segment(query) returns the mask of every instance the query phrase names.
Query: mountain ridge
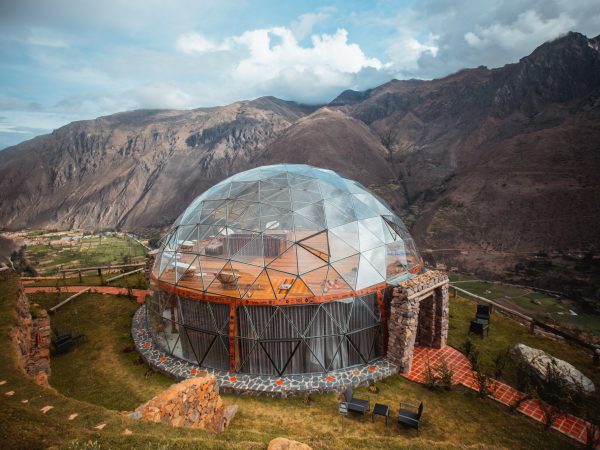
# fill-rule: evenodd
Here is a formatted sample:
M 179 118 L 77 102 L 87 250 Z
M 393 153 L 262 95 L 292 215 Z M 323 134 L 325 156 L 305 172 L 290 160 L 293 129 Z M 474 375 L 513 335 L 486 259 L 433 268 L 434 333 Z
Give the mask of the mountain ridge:
M 439 253 L 439 259 L 469 269 L 496 271 L 515 266 L 519 253 L 600 248 L 600 236 L 594 224 L 600 219 L 600 188 L 597 175 L 600 165 L 600 36 L 590 39 L 575 32 L 543 44 L 522 60 L 492 70 L 483 66 L 463 70 L 436 80 L 394 80 L 363 92 L 346 90 L 326 105 L 307 106 L 267 96 L 224 106 L 189 110 L 137 110 L 74 123 L 0 152 L 0 225 L 9 228 L 32 226 L 135 229 L 164 226 L 172 222 L 191 200 L 213 184 L 234 173 L 258 165 L 282 162 L 302 162 L 329 168 L 360 181 L 384 197 L 412 227 L 412 232 L 425 254 L 436 249 L 463 249 Z

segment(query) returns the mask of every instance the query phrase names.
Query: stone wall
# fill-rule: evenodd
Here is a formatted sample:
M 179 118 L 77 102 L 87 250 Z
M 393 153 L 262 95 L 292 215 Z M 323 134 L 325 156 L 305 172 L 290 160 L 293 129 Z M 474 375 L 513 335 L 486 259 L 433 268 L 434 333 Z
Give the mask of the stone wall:
M 128 415 L 132 418 L 153 422 L 161 422 L 176 427 L 200 428 L 208 431 L 219 432 L 224 430 L 237 411 L 237 405 L 225 407 L 219 394 L 215 376 L 205 373 L 195 378 L 190 378 L 173 385 Z
M 441 348 L 446 344 L 448 332 L 449 309 L 448 298 L 448 278 L 445 273 L 437 271 L 428 271 L 423 274 L 401 283 L 393 289 L 388 322 L 388 337 L 387 358 L 399 367 L 400 372 L 406 373 L 411 370 L 414 346 L 418 335 L 420 345 Z
M 46 310 L 34 310 L 33 318 L 28 299 L 23 292 L 21 286 L 16 301 L 17 321 L 17 325 L 13 332 L 13 339 L 17 347 L 17 352 L 20 365 L 24 372 L 29 376 L 38 384 L 47 388 L 50 374 L 50 356 L 51 334 L 50 321 Z

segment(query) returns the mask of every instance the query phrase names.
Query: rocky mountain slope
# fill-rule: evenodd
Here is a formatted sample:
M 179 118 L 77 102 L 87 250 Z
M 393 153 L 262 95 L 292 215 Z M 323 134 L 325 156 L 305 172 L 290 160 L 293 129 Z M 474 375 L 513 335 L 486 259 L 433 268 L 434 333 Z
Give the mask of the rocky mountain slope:
M 600 236 L 596 224 L 600 219 L 600 40 L 571 33 L 555 41 L 546 43 L 517 63 L 491 70 L 484 67 L 464 70 L 440 80 L 394 80 L 367 92 L 346 91 L 324 108 L 312 108 L 272 98 L 235 103 L 225 107 L 184 111 L 134 111 L 71 124 L 53 132 L 0 152 L 0 227 L 51 226 L 92 228 L 113 227 L 132 229 L 169 224 L 197 194 L 221 179 L 248 167 L 277 162 L 302 162 L 333 169 L 363 182 L 385 197 L 411 225 L 421 249 L 433 259 L 468 268 L 496 272 L 505 270 L 532 253 L 600 249 Z

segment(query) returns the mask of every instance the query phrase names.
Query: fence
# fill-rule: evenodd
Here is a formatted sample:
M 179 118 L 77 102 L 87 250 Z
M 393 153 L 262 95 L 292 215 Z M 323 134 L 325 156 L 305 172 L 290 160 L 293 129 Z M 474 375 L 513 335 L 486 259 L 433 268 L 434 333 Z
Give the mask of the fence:
M 594 352 L 600 347 L 584 341 L 579 338 L 551 325 L 514 310 L 494 301 L 477 295 L 451 284 L 449 287 L 450 290 L 454 290 L 454 298 L 460 293 L 466 298 L 489 305 L 505 314 L 517 319 L 518 321 L 523 322 L 529 325 L 532 335 L 537 327 L 545 332 L 559 337 L 569 342 Z

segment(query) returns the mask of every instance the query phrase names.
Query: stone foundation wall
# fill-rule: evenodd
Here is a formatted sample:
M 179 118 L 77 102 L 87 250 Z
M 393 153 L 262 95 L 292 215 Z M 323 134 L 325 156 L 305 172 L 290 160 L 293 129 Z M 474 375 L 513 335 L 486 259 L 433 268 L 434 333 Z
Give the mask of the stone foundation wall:
M 423 274 L 401 283 L 393 288 L 388 325 L 388 339 L 387 356 L 390 361 L 398 366 L 401 373 L 408 373 L 411 368 L 415 342 L 418 336 L 420 345 L 441 348 L 446 344 L 448 332 L 449 307 L 448 300 L 448 278 L 445 273 L 437 271 L 428 271 Z
M 51 372 L 50 367 L 50 356 L 51 334 L 50 322 L 47 311 L 43 310 L 35 311 L 33 318 L 28 299 L 23 292 L 21 287 L 16 301 L 17 321 L 17 325 L 13 332 L 13 339 L 17 347 L 17 352 L 20 365 L 24 372 L 29 376 L 38 384 L 45 387 L 48 387 L 48 378 Z
M 219 394 L 215 376 L 207 373 L 198 377 L 187 379 L 179 383 L 175 384 L 129 414 L 131 418 L 154 422 L 162 422 L 177 427 L 199 428 L 215 432 L 223 431 L 238 410 L 236 405 L 225 407 Z

